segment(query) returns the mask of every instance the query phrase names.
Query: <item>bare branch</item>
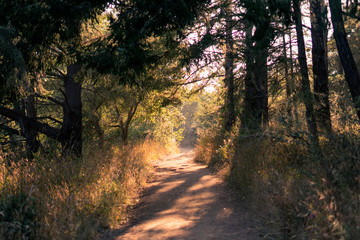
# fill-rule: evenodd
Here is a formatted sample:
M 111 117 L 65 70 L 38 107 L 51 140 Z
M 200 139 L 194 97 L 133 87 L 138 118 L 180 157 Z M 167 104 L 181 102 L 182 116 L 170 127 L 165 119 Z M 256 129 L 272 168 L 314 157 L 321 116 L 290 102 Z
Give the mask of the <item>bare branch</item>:
M 49 77 L 53 77 L 54 78 L 63 80 L 64 79 L 62 75 L 50 72 L 49 72 L 45 74 Z
M 35 96 L 40 98 L 48 100 L 52 102 L 61 106 L 65 105 L 64 104 L 64 102 L 62 102 L 52 97 L 46 96 L 48 97 L 43 96 L 39 95 L 41 94 L 35 93 Z
M 357 16 L 354 14 L 346 12 L 343 11 L 343 15 L 347 16 L 351 18 L 353 18 L 359 21 L 360 21 L 360 16 Z
M 107 127 L 111 127 L 116 128 L 114 127 L 119 128 L 122 126 L 118 125 L 111 125 Z
M 49 117 L 39 117 L 35 119 L 40 120 L 47 119 L 60 124 L 64 124 L 62 122 L 52 117 L 48 116 Z
M 68 77 L 67 76 L 67 75 L 62 72 L 62 71 L 57 68 L 55 68 L 55 72 L 56 71 L 64 78 Z
M 0 114 L 17 122 L 24 121 L 31 121 L 32 124 L 29 124 L 29 128 L 44 134 L 53 139 L 58 140 L 60 133 L 59 129 L 55 128 L 52 127 L 45 123 L 42 123 L 38 121 L 34 121 L 34 119 L 32 119 L 17 112 L 11 109 L 1 106 L 0 107 Z
M 1 126 L 0 124 L 0 129 L 5 131 L 11 134 L 16 135 L 21 135 L 21 131 L 19 130 L 14 129 L 3 124 Z

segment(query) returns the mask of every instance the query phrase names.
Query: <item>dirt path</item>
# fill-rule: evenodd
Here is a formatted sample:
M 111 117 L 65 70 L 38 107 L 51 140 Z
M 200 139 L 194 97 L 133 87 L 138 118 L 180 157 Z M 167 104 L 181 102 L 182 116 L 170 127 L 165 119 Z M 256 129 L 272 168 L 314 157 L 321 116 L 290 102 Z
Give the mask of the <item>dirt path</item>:
M 182 153 L 169 156 L 161 160 L 156 164 L 157 170 L 156 180 L 150 184 L 145 192 L 137 211 L 137 217 L 132 225 L 115 230 L 110 233 L 106 239 L 127 240 L 138 240 L 191 239 L 197 240 L 222 239 L 240 240 L 257 239 L 255 236 L 251 236 L 248 230 L 249 222 L 249 217 L 246 212 L 238 201 L 234 200 L 223 182 L 218 178 L 211 174 L 210 170 L 205 166 L 194 163 L 193 160 L 194 155 L 192 151 L 184 150 Z

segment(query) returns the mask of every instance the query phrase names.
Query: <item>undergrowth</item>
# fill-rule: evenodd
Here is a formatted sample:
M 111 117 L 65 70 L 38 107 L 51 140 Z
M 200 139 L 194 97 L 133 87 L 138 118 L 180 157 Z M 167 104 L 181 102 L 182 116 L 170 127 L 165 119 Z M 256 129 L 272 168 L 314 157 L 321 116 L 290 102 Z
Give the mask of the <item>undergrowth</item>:
M 253 229 L 265 239 L 360 239 L 360 139 L 355 135 L 340 133 L 321 139 L 321 145 L 325 161 L 324 165 L 310 153 L 306 142 L 293 135 L 287 136 L 267 133 L 259 136 L 245 137 L 232 136 L 225 138 L 210 134 L 200 139 L 196 149 L 196 156 L 197 160 L 204 162 L 220 171 L 229 182 L 248 200 L 251 207 L 258 217 Z M 328 177 L 327 172 L 331 172 L 332 178 Z
M 127 146 L 109 147 L 105 150 L 94 150 L 89 148 L 82 159 L 58 158 L 51 155 L 39 157 L 29 161 L 15 154 L 0 153 L 0 239 L 97 239 L 100 231 L 105 228 L 110 228 L 126 220 L 127 207 L 132 204 L 142 186 L 143 187 L 152 171 L 150 162 L 166 152 L 161 145 L 150 141 Z

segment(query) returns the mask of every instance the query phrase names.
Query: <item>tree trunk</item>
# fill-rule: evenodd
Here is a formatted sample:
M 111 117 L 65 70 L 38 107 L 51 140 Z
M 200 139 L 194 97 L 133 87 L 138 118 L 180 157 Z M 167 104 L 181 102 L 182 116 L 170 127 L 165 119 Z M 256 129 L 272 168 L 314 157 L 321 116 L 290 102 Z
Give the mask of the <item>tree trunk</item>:
M 249 131 L 250 133 L 258 131 L 268 123 L 268 98 L 267 75 L 267 68 L 268 44 L 269 42 L 267 34 L 265 34 L 265 39 L 260 40 L 254 45 L 254 40 L 252 34 L 253 26 L 248 23 L 247 22 L 245 42 L 246 46 L 245 55 L 245 62 L 246 68 L 244 102 L 241 118 L 241 128 L 243 132 Z
M 310 85 L 307 64 L 305 46 L 304 38 L 302 29 L 302 25 L 300 5 L 299 0 L 294 0 L 293 2 L 294 14 L 294 18 L 296 26 L 297 39 L 298 49 L 298 59 L 300 66 L 301 78 L 302 92 L 306 109 L 306 116 L 307 126 L 310 133 L 310 137 L 311 145 L 312 149 L 315 154 L 320 156 L 320 148 L 318 135 L 316 123 L 314 114 L 313 101 L 313 96 L 310 89 Z
M 241 128 L 243 133 L 250 129 L 256 129 L 260 128 L 260 124 L 252 119 L 253 113 L 255 106 L 253 98 L 253 93 L 255 88 L 254 83 L 255 83 L 253 67 L 254 58 L 253 55 L 253 43 L 252 34 L 253 26 L 246 21 L 245 32 L 245 49 L 244 53 L 245 59 L 245 82 L 244 101 L 243 108 L 241 116 Z
M 255 60 L 255 64 L 254 69 L 256 72 L 255 76 L 255 80 L 257 84 L 256 93 L 255 97 L 256 96 L 259 108 L 259 119 L 261 119 L 261 124 L 264 129 L 267 125 L 269 117 L 268 114 L 268 76 L 267 74 L 268 70 L 267 66 L 268 48 L 267 46 L 259 51 Z
M 38 134 L 36 130 L 37 129 L 33 129 L 28 126 L 27 125 L 25 132 L 26 141 L 28 154 L 31 159 L 33 157 L 33 153 L 35 153 L 39 150 L 40 144 L 40 143 L 37 138 L 38 138 Z M 35 124 L 37 116 L 37 112 L 35 98 L 34 93 L 34 89 L 31 85 L 31 89 L 30 94 L 27 98 L 25 103 L 26 115 L 29 119 L 29 121 L 25 121 L 29 124 L 33 126 Z
M 286 98 L 287 102 L 286 111 L 289 117 L 290 115 L 291 117 L 291 94 L 292 90 L 290 82 L 289 72 L 288 61 L 286 44 L 286 40 L 285 37 L 286 33 L 285 28 L 284 31 L 282 33 L 283 49 L 284 65 L 284 70 L 286 93 Z M 291 42 L 291 39 L 290 40 Z
M 49 124 L 38 122 L 40 121 L 35 121 L 33 125 L 29 124 L 29 128 L 36 130 L 38 132 L 42 133 L 51 138 L 55 140 L 59 140 L 59 130 L 48 125 Z M 30 121 L 30 119 L 19 112 L 17 109 L 13 110 L 0 105 L 0 115 L 1 115 L 15 121 L 19 123 L 24 119 L 27 121 Z M 14 131 L 14 134 L 16 134 L 16 131 Z
M 80 70 L 80 66 L 76 64 L 72 64 L 67 67 L 67 75 L 64 80 L 64 84 L 65 90 L 64 94 L 63 119 L 63 124 L 60 131 L 60 136 L 59 138 L 63 148 L 63 152 L 66 154 L 74 155 L 81 158 L 82 152 L 82 114 L 81 87 L 81 83 L 75 81 L 75 76 Z
M 21 130 L 21 132 L 26 139 L 28 148 L 32 151 L 36 151 L 39 146 L 39 143 L 37 139 L 37 132 L 43 133 L 49 137 L 58 141 L 61 143 L 63 150 L 63 154 L 72 155 L 79 157 L 81 157 L 82 151 L 82 112 L 81 89 L 81 83 L 75 81 L 75 76 L 80 70 L 80 65 L 72 64 L 67 67 L 67 74 L 64 80 L 65 91 L 63 92 L 64 98 L 64 102 L 59 104 L 63 107 L 63 122 L 60 130 L 52 127 L 47 124 L 37 121 L 36 116 L 35 99 L 33 94 L 29 95 L 27 102 L 23 101 L 22 106 L 18 104 L 15 105 L 15 111 L 2 106 L 0 106 L 0 114 L 19 123 Z
M 360 92 L 360 80 L 359 75 L 355 61 L 348 42 L 343 20 L 342 15 L 341 0 L 329 0 L 329 2 L 331 13 L 331 18 L 333 26 L 334 32 L 334 36 L 336 43 L 341 62 L 345 73 L 345 78 L 348 84 L 351 94 L 356 110 L 358 118 L 360 119 L 360 98 L 359 100 Z
M 226 50 L 224 67 L 225 69 L 225 77 L 224 81 L 226 90 L 225 109 L 225 131 L 229 132 L 234 124 L 236 119 L 235 110 L 234 87 L 234 75 L 233 71 L 234 67 L 234 42 L 232 34 L 233 23 L 230 6 L 227 6 L 225 11 L 226 17 L 226 39 L 225 37 L 226 43 Z
M 98 138 L 98 144 L 100 149 L 102 149 L 104 146 L 104 131 L 101 126 L 100 123 L 100 119 L 97 115 L 96 118 L 93 124 L 94 124 L 95 131 L 97 132 L 99 140 Z
M 325 5 L 324 0 L 310 0 L 311 20 L 311 26 L 312 48 L 313 72 L 314 77 L 315 111 L 315 115 L 317 122 L 317 126 L 329 133 L 332 131 L 330 114 L 329 93 L 328 67 L 327 44 L 327 9 Z
M 133 104 L 128 111 L 128 115 L 124 123 L 123 117 L 122 119 L 120 116 L 120 123 L 119 125 L 121 129 L 122 137 L 123 144 L 126 145 L 128 144 L 128 140 L 129 130 L 130 124 L 135 114 L 140 103 L 140 100 L 138 100 L 134 102 L 134 106 Z
M 17 121 L 19 125 L 21 131 L 20 131 L 22 135 L 25 139 L 26 145 L 26 152 L 29 159 L 33 159 L 33 154 L 39 150 L 40 144 L 37 138 L 38 134 L 35 125 L 36 127 L 35 121 L 36 123 L 37 114 L 34 93 L 34 88 L 27 82 L 26 91 L 29 95 L 24 99 L 14 105 L 15 111 L 17 111 L 19 115 L 19 120 Z

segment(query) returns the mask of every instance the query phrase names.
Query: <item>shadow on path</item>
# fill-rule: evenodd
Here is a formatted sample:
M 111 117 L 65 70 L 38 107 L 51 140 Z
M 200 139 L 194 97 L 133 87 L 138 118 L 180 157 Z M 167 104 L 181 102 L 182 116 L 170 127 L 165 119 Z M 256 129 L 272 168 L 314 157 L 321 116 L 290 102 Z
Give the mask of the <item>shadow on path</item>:
M 248 230 L 249 226 L 249 217 L 246 211 L 241 205 L 241 203 L 235 200 L 228 191 L 224 183 L 219 179 L 211 174 L 210 170 L 203 166 L 193 162 L 193 153 L 190 151 L 186 151 L 179 154 L 172 155 L 158 162 L 157 169 L 157 179 L 151 183 L 145 192 L 137 211 L 137 217 L 131 225 L 118 229 L 113 230 L 107 234 L 106 239 L 118 240 L 123 239 L 198 239 L 256 239 L 255 236 L 251 236 Z

